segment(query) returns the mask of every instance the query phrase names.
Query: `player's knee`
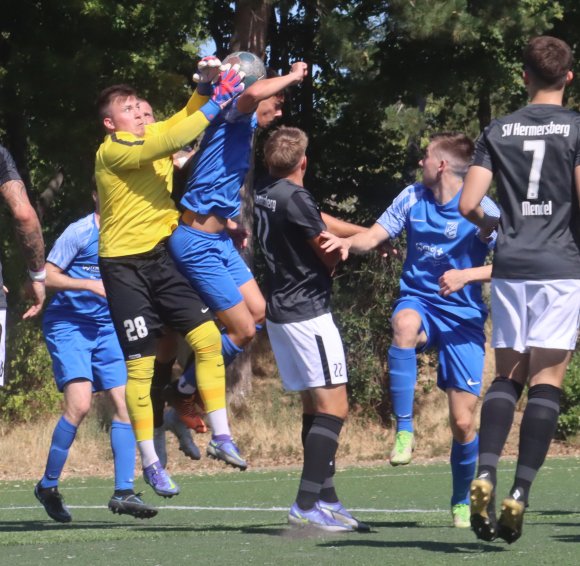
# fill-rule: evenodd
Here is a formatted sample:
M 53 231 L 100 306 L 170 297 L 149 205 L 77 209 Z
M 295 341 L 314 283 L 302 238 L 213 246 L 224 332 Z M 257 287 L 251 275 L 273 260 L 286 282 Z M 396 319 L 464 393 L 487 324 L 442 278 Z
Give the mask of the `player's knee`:
M 466 414 L 451 417 L 451 426 L 454 439 L 458 442 L 463 443 L 470 441 L 475 429 L 475 423 L 472 415 Z
M 256 326 L 253 319 L 249 320 L 237 325 L 232 330 L 228 329 L 228 333 L 233 342 L 238 346 L 242 347 L 246 345 L 255 337 L 256 333 Z
M 79 426 L 86 416 L 90 410 L 91 404 L 90 400 L 83 399 L 75 401 L 73 404 L 68 404 L 65 408 L 64 416 L 66 420 L 75 426 Z
M 191 330 L 185 337 L 186 341 L 199 360 L 209 357 L 220 355 L 222 350 L 221 334 L 214 321 L 208 321 Z
M 400 347 L 416 347 L 417 339 L 421 326 L 421 322 L 417 315 L 414 315 L 402 312 L 397 314 L 393 319 L 392 324 L 395 344 Z

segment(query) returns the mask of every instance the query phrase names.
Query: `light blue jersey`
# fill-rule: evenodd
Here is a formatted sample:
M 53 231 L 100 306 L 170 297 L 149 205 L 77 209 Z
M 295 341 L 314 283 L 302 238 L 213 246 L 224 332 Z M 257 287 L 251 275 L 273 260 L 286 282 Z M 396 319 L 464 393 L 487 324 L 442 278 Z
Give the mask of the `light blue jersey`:
M 98 245 L 99 231 L 93 213 L 68 226 L 55 243 L 46 261 L 62 269 L 65 274 L 76 279 L 101 279 L 98 263 Z M 76 291 L 69 290 L 56 293 L 47 307 L 44 316 L 45 322 L 62 321 L 62 320 L 104 324 L 112 324 L 108 307 L 107 300 L 89 291 Z
M 200 214 L 213 214 L 223 218 L 233 218 L 240 213 L 240 191 L 250 165 L 252 140 L 257 124 L 256 114 L 242 114 L 234 102 L 209 125 L 202 139 L 199 149 L 193 157 L 192 171 L 187 182 L 186 191 L 180 202 L 182 206 Z
M 482 266 L 489 250 L 495 243 L 485 244 L 478 237 L 478 229 L 461 215 L 458 208 L 461 191 L 450 201 L 444 204 L 437 203 L 431 190 L 420 183 L 416 183 L 404 189 L 377 221 L 389 234 L 390 238 L 396 238 L 405 229 L 407 236 L 407 254 L 400 281 L 401 298 L 412 296 L 421 298 L 431 305 L 465 318 L 485 318 L 487 310 L 482 298 L 480 283 L 466 285 L 462 290 L 445 297 L 440 295 L 439 278 L 449 269 L 463 269 Z M 499 217 L 499 208 L 486 196 L 481 204 L 488 215 Z

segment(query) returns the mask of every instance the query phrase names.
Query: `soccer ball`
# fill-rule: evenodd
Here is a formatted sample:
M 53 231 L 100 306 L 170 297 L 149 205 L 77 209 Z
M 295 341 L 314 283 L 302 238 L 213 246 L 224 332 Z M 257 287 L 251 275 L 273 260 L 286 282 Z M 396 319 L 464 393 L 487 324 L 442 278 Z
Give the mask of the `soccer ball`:
M 223 61 L 223 64 L 240 65 L 240 70 L 244 72 L 245 76 L 243 82 L 246 88 L 250 86 L 256 81 L 266 77 L 266 69 L 262 60 L 257 56 L 250 52 L 240 51 L 229 54 Z

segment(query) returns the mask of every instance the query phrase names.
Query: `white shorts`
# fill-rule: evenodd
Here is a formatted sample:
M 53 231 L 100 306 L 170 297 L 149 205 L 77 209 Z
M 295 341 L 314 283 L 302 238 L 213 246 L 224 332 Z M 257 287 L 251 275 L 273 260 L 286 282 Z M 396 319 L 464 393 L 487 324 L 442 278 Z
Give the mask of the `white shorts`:
M 0 309 L 0 386 L 4 385 L 5 361 L 5 350 L 6 328 L 6 309 Z
M 491 306 L 493 327 L 492 336 L 492 347 L 497 348 L 509 348 L 522 353 L 527 353 L 531 347 L 565 350 L 575 350 L 578 333 L 580 310 L 580 280 L 542 280 L 536 281 L 526 280 L 492 279 L 491 292 Z
M 267 320 L 267 329 L 270 341 L 285 390 L 290 391 L 301 391 L 313 388 L 330 386 L 346 383 L 348 379 L 342 340 L 330 313 L 315 318 L 295 323 L 277 323 Z

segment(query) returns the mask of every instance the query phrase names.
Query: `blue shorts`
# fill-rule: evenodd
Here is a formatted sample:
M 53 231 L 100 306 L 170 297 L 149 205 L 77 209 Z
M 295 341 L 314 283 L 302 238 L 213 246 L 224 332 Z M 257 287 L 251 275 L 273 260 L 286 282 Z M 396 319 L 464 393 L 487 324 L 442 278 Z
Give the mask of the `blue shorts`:
M 236 249 L 230 237 L 226 232 L 214 233 L 207 233 L 193 228 L 181 222 L 169 239 L 168 248 L 178 269 L 186 277 L 205 303 L 213 312 L 224 311 L 242 302 L 243 297 L 239 290 L 242 285 L 253 279 L 252 273 Z
M 393 316 L 398 312 L 404 309 L 413 309 L 420 315 L 422 322 L 422 328 L 427 336 L 427 343 L 422 349 L 434 348 L 438 350 L 439 358 L 437 384 L 440 389 L 445 390 L 451 388 L 469 392 L 477 396 L 480 394 L 483 373 L 485 352 L 484 315 L 476 319 L 470 318 L 464 318 L 459 315 L 436 308 L 420 298 L 406 296 L 396 301 Z
M 43 330 L 47 347 L 52 359 L 54 376 L 58 390 L 62 392 L 65 386 L 69 381 L 81 378 L 92 382 L 94 392 L 107 390 L 127 384 L 127 372 L 123 354 L 112 324 L 106 325 L 96 325 L 82 324 L 65 321 L 52 322 L 43 323 Z

